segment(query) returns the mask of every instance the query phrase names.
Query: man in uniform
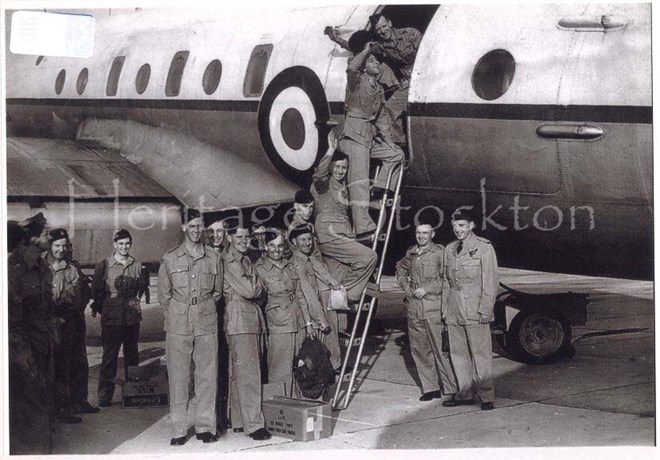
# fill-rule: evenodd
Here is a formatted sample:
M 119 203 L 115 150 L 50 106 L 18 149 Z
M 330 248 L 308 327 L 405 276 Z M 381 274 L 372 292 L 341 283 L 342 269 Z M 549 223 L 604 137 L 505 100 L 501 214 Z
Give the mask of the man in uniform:
M 307 303 L 300 285 L 300 278 L 293 264 L 283 256 L 285 244 L 284 236 L 278 231 L 271 231 L 266 234 L 266 256 L 262 258 L 254 265 L 260 281 L 266 290 L 267 298 L 265 306 L 265 312 L 268 335 L 268 383 L 284 382 L 289 395 L 293 395 L 293 359 L 298 352 L 306 335 L 314 336 L 314 329 Z
M 257 262 L 266 252 L 265 242 L 266 232 L 266 227 L 263 225 L 257 225 L 253 227 L 252 236 L 252 241 L 249 249 L 248 256 L 253 264 Z
M 376 225 L 368 214 L 370 198 L 369 180 L 370 158 L 382 160 L 382 165 L 372 187 L 383 189 L 387 186 L 387 179 L 390 174 L 404 158 L 403 151 L 392 141 L 391 134 L 392 120 L 383 109 L 385 102 L 383 89 L 376 79 L 381 71 L 379 62 L 372 52 L 372 43 L 368 42 L 362 50 L 349 60 L 347 68 L 347 81 L 345 103 L 346 116 L 338 148 L 349 157 L 348 184 L 355 233 L 359 235 L 376 230 Z M 394 190 L 400 169 L 392 175 L 389 190 Z
M 315 244 L 312 225 L 308 223 L 290 228 L 288 237 L 293 247 L 293 255 L 291 259 L 300 279 L 301 288 L 307 303 L 314 328 L 321 331 L 326 337 L 324 342 L 331 354 L 330 359 L 333 369 L 338 369 L 341 365 L 341 358 L 338 334 L 338 319 L 336 311 L 327 309 L 329 301 L 330 289 L 339 287 L 339 284 L 331 274 L 322 259 L 315 256 Z
M 219 219 L 207 226 L 206 243 L 207 247 L 215 251 L 221 256 L 228 249 L 228 244 L 226 236 L 227 230 L 227 226 L 225 220 Z
M 348 214 L 349 195 L 345 185 L 346 172 L 348 168 L 348 158 L 343 152 L 336 150 L 337 142 L 332 131 L 328 136 L 328 150 L 319 163 L 313 176 L 314 182 L 311 188 L 311 192 L 315 199 L 315 229 L 320 249 L 331 273 L 346 289 L 348 300 L 357 303 L 376 266 L 377 256 L 375 252 L 357 241 Z
M 217 426 L 218 432 L 224 433 L 229 422 L 228 417 L 229 370 L 229 354 L 226 336 L 225 337 L 223 321 L 218 320 L 218 380 L 216 406 Z M 207 226 L 206 244 L 208 249 L 212 250 L 219 254 L 221 258 L 225 255 L 228 249 L 227 232 L 227 226 L 225 220 L 219 219 Z M 225 310 L 225 298 L 220 298 L 217 304 L 219 320 L 224 318 Z
M 258 441 L 270 439 L 271 435 L 265 428 L 265 422 L 261 408 L 261 340 L 264 329 L 264 317 L 257 302 L 264 289 L 259 281 L 255 270 L 248 256 L 250 237 L 249 230 L 241 225 L 229 230 L 230 245 L 224 260 L 224 295 L 226 306 L 224 323 L 230 354 L 230 399 L 232 426 L 235 432 L 245 432 L 253 439 Z
M 101 334 L 103 353 L 99 374 L 98 397 L 100 407 L 110 407 L 114 394 L 119 351 L 123 346 L 125 379 L 128 377 L 128 367 L 139 365 L 138 343 L 140 330 L 141 314 L 140 299 L 148 286 L 147 272 L 139 261 L 130 255 L 133 241 L 130 232 L 125 229 L 121 229 L 113 234 L 114 253 L 96 265 L 92 282 L 92 294 L 93 298 L 92 311 L 101 314 Z
M 447 407 L 473 404 L 473 396 L 480 398 L 482 410 L 492 410 L 494 406 L 494 387 L 492 371 L 492 347 L 489 323 L 493 320 L 493 309 L 499 284 L 497 261 L 494 249 L 489 241 L 474 234 L 475 221 L 467 211 L 458 211 L 452 217 L 452 227 L 457 239 L 447 246 L 444 259 L 446 281 L 443 287 L 443 316 L 448 326 L 449 334 L 451 360 L 456 374 L 458 389 L 455 398 L 442 402 Z
M 453 395 L 457 392 L 456 381 L 448 354 L 442 353 L 442 303 L 441 299 L 442 289 L 444 246 L 432 243 L 435 233 L 430 225 L 423 224 L 416 227 L 417 245 L 410 248 L 396 266 L 397 283 L 406 293 L 405 303 L 408 323 L 408 332 L 412 356 L 415 363 L 422 386 L 422 395 L 418 400 L 427 401 L 441 397 L 443 393 L 447 395 Z
M 16 248 L 17 261 L 22 264 L 21 278 L 22 302 L 22 312 L 24 329 L 36 366 L 39 379 L 43 386 L 40 393 L 44 395 L 44 399 L 50 414 L 54 416 L 56 409 L 54 387 L 54 351 L 59 339 L 59 335 L 52 296 L 52 274 L 45 261 L 42 257 L 42 253 L 50 248 L 46 226 L 46 220 L 42 213 L 38 214 L 18 223 L 25 233 L 25 237 L 21 244 Z
M 406 109 L 408 101 L 408 94 L 413 67 L 422 36 L 420 32 L 413 28 L 393 28 L 391 23 L 381 12 L 370 16 L 370 22 L 372 26 L 377 40 L 372 47 L 372 52 L 392 69 L 398 81 L 393 93 L 386 101 L 385 108 L 389 114 L 393 123 L 400 127 L 403 136 L 401 115 Z
M 9 426 L 9 453 L 13 455 L 23 455 L 27 454 L 38 455 L 50 454 L 52 449 L 52 432 L 48 413 L 49 407 L 43 387 L 44 382 L 40 379 L 37 367 L 25 331 L 23 312 L 23 303 L 25 268 L 18 255 L 18 249 L 26 235 L 16 221 L 9 221 L 7 229 L 8 257 L 8 282 L 7 286 L 8 300 L 8 341 L 7 339 L 9 378 L 8 386 Z
M 59 322 L 60 342 L 54 353 L 55 387 L 59 411 L 59 418 L 62 423 L 80 423 L 82 419 L 74 414 L 73 399 L 73 383 L 76 378 L 75 343 L 80 340 L 77 336 L 80 332 L 80 320 L 84 321 L 81 309 L 81 280 L 78 270 L 65 259 L 68 250 L 69 238 L 65 229 L 59 228 L 49 231 L 50 248 L 44 257 L 52 273 L 52 293 L 56 316 Z
M 85 275 L 79 262 L 73 259 L 73 244 L 69 238 L 65 260 L 77 270 L 80 281 L 81 298 L 80 313 L 75 319 L 76 323 L 74 339 L 72 346 L 72 362 L 73 368 L 71 378 L 71 395 L 73 403 L 74 412 L 84 414 L 91 414 L 100 412 L 99 407 L 93 407 L 88 401 L 89 367 L 86 345 L 86 331 L 85 310 L 92 297 L 92 277 Z
M 223 287 L 223 267 L 221 257 L 214 251 L 206 249 L 202 242 L 204 224 L 201 216 L 196 210 L 188 210 L 183 215 L 182 229 L 185 236 L 183 243 L 163 256 L 158 276 L 158 298 L 165 315 L 166 347 L 170 397 L 170 417 L 173 428 L 173 436 L 169 444 L 176 446 L 186 444 L 189 422 L 194 425 L 196 438 L 206 443 L 216 442 L 219 438 L 216 428 L 217 358 L 218 345 L 217 328 L 218 317 L 216 304 L 222 295 Z M 191 367 L 195 363 L 193 379 L 194 389 L 194 401 L 189 401 Z
M 310 220 L 314 211 L 314 196 L 307 190 L 303 189 L 296 192 L 294 198 L 294 214 L 288 227 L 289 232 L 293 228 L 299 225 L 307 224 Z

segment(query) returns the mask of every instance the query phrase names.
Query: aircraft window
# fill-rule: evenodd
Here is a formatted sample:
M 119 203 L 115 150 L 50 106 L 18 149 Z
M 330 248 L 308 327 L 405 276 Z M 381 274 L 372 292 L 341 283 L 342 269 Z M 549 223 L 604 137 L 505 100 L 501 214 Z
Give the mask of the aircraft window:
M 110 71 L 107 82 L 106 89 L 106 96 L 116 96 L 118 88 L 118 84 L 121 73 L 125 60 L 125 56 L 119 56 L 114 58 Z
M 88 80 L 88 70 L 87 68 L 83 68 L 80 72 L 77 79 L 76 86 L 77 94 L 82 95 L 86 87 Z
M 143 94 L 147 87 L 149 82 L 150 76 L 150 64 L 143 64 L 138 71 L 136 76 L 135 87 L 138 94 Z
M 513 79 L 515 71 L 515 61 L 512 55 L 506 50 L 498 49 L 489 52 L 482 57 L 475 66 L 472 76 L 472 85 L 475 92 L 480 98 L 487 100 L 493 100 L 498 98 L 504 94 L 508 89 Z
M 37 66 L 43 61 L 44 57 L 42 54 L 40 57 L 39 55 L 37 59 L 36 60 L 35 65 Z
M 166 84 L 165 92 L 168 97 L 178 96 L 180 91 L 181 83 L 183 75 L 189 54 L 189 51 L 179 51 L 174 56 L 171 63 L 168 74 Z
M 265 74 L 269 60 L 273 47 L 270 43 L 266 45 L 259 45 L 254 48 L 251 55 L 246 72 L 243 89 L 243 93 L 245 97 L 256 97 L 260 96 L 263 90 Z
M 203 78 L 203 87 L 206 94 L 209 95 L 213 94 L 216 90 L 219 84 L 221 78 L 222 70 L 222 65 L 220 61 L 216 59 L 210 62 L 207 67 L 204 73 Z
M 55 91 L 57 95 L 61 94 L 65 82 L 66 76 L 66 72 L 63 68 L 58 74 L 56 78 L 55 87 Z

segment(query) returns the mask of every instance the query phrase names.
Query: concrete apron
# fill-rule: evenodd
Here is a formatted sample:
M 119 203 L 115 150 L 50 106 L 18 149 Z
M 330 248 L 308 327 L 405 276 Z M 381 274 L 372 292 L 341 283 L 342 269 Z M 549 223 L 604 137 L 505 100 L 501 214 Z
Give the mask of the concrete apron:
M 336 449 L 437 449 L 499 447 L 653 446 L 655 431 L 653 301 L 649 283 L 524 272 L 503 270 L 503 281 L 522 290 L 540 282 L 544 289 L 571 290 L 593 294 L 588 326 L 574 331 L 574 336 L 608 329 L 614 321 L 617 328 L 644 326 L 646 331 L 578 340 L 576 357 L 568 360 L 541 366 L 524 365 L 502 357 L 496 347 L 493 357 L 496 389 L 496 411 L 482 412 L 478 405 L 444 408 L 441 400 L 419 402 L 420 391 L 411 359 L 400 308 L 401 294 L 393 289 L 387 289 L 378 313 L 383 325 L 379 334 L 371 337 L 365 349 L 363 360 L 366 369 L 348 408 L 333 413 L 334 433 L 332 437 L 304 443 L 276 437 L 264 442 L 256 442 L 243 434 L 227 433 L 215 444 L 205 444 L 192 438 L 182 447 L 169 447 L 170 430 L 168 408 L 122 409 L 118 389 L 112 406 L 95 415 L 83 415 L 83 424 L 59 426 L 55 434 L 55 454 L 159 454 Z M 142 305 L 145 312 L 140 347 L 142 361 L 163 352 L 163 337 L 157 328 L 163 324 L 160 308 L 153 305 Z M 100 348 L 97 344 L 98 319 L 88 319 L 88 347 L 90 362 L 90 402 L 95 405 Z

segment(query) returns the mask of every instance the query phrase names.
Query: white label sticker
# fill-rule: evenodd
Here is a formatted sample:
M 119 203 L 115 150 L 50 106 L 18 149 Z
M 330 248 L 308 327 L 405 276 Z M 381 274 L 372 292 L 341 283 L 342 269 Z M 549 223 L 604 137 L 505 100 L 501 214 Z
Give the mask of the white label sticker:
M 307 418 L 306 431 L 309 432 L 313 432 L 314 430 L 314 419 L 313 417 L 309 417 Z
M 52 13 L 33 11 L 17 11 L 12 14 L 11 22 L 10 51 L 15 54 L 22 54 L 63 57 L 86 58 L 92 56 L 94 48 L 94 37 L 95 21 L 93 16 L 85 15 Z

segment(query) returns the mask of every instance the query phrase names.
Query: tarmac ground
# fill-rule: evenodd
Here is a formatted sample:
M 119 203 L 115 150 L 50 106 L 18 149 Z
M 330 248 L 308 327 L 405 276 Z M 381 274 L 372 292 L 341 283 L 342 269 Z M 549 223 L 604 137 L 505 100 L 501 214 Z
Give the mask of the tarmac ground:
M 54 454 L 186 454 L 201 453 L 320 451 L 340 450 L 391 449 L 458 449 L 464 453 L 484 453 L 465 448 L 505 448 L 631 446 L 622 451 L 630 458 L 652 458 L 656 441 L 655 386 L 655 343 L 653 283 L 648 282 L 541 273 L 501 268 L 501 280 L 509 286 L 528 292 L 567 292 L 589 293 L 588 325 L 572 330 L 576 351 L 575 357 L 544 365 L 528 365 L 509 360 L 495 343 L 493 357 L 496 393 L 495 410 L 482 413 L 478 405 L 451 408 L 443 407 L 439 399 L 428 402 L 417 401 L 421 393 L 407 338 L 405 316 L 401 308 L 403 295 L 395 286 L 392 278 L 385 278 L 376 324 L 366 343 L 355 393 L 347 409 L 332 413 L 333 434 L 328 438 L 305 442 L 276 437 L 262 443 L 230 430 L 217 443 L 205 444 L 192 438 L 182 447 L 170 447 L 169 408 L 122 408 L 121 391 L 117 391 L 112 405 L 95 415 L 84 415 L 81 425 L 59 425 L 54 436 Z M 164 355 L 163 314 L 156 301 L 156 278 L 152 277 L 152 303 L 143 306 L 140 346 L 141 362 Z M 101 350 L 99 318 L 87 317 L 87 341 L 90 366 L 90 402 L 95 405 Z M 597 449 L 585 459 L 613 451 Z M 488 450 L 496 459 L 498 451 Z M 519 453 L 539 453 L 535 450 Z

